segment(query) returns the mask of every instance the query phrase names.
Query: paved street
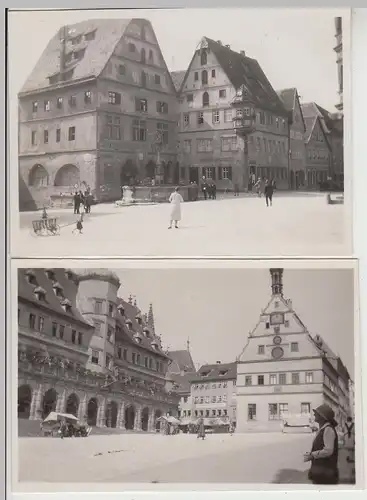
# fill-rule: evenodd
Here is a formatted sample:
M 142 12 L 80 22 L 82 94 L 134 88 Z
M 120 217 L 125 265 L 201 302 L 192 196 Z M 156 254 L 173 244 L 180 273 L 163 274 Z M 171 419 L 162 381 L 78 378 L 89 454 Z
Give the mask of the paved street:
M 19 480 L 23 482 L 112 482 L 184 483 L 188 482 L 215 483 L 246 483 L 307 482 L 307 464 L 302 463 L 303 453 L 309 449 L 312 438 L 310 434 L 293 435 L 275 434 L 217 434 L 207 436 L 205 441 L 199 440 L 193 435 L 164 436 L 153 434 L 127 434 L 91 436 L 85 439 L 27 438 L 19 438 Z
M 250 197 L 231 198 L 185 203 L 182 208 L 183 219 L 179 229 L 167 230 L 170 211 L 168 204 L 142 206 L 116 207 L 111 204 L 94 206 L 92 215 L 87 216 L 83 235 L 71 234 L 75 225 L 69 225 L 76 219 L 71 210 L 50 211 L 49 216 L 57 216 L 62 227 L 60 236 L 48 237 L 36 237 L 31 235 L 32 220 L 39 218 L 41 214 L 20 213 L 21 230 L 13 249 L 14 255 L 28 257 L 60 255 L 71 256 L 108 256 L 112 257 L 135 256 L 175 256 L 192 257 L 200 255 L 214 256 L 273 256 L 324 255 L 343 256 L 351 251 L 344 243 L 345 227 L 345 205 L 326 205 L 326 195 L 316 193 L 300 194 L 275 195 L 273 207 L 267 209 L 264 198 Z

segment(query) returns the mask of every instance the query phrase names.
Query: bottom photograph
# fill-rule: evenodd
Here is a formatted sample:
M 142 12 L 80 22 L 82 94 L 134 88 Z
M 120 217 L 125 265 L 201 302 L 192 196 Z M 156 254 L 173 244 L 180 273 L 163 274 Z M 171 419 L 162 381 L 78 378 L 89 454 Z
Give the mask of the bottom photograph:
M 77 483 L 183 484 L 206 483 L 284 485 L 355 485 L 355 402 L 354 391 L 355 355 L 355 268 L 331 267 L 245 267 L 214 267 L 82 268 L 17 268 L 17 338 L 13 335 L 13 358 L 18 364 L 12 386 L 16 422 L 13 461 L 19 488 L 26 483 L 67 484 L 70 492 Z

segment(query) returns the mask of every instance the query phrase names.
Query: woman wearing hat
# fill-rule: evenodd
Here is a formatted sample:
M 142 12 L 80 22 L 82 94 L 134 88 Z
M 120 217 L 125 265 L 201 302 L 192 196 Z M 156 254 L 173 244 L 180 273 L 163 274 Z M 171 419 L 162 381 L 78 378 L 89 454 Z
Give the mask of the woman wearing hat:
M 311 461 L 311 465 L 308 476 L 313 484 L 338 484 L 339 477 L 338 468 L 338 436 L 336 430 L 337 423 L 334 417 L 334 412 L 327 404 L 323 404 L 314 410 L 315 421 L 319 424 L 319 430 L 316 435 L 313 442 L 311 452 L 305 454 L 304 459 L 305 462 Z

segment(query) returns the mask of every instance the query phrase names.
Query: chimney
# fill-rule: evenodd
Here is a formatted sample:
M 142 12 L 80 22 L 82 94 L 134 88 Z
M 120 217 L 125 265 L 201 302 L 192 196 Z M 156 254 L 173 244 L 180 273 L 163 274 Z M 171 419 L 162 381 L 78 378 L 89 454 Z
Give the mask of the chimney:
M 272 282 L 271 289 L 272 287 L 272 295 L 283 295 L 283 269 L 279 268 L 277 269 L 271 268 L 270 271 Z
M 244 57 L 246 56 L 246 52 L 244 50 L 240 50 L 240 55 Z

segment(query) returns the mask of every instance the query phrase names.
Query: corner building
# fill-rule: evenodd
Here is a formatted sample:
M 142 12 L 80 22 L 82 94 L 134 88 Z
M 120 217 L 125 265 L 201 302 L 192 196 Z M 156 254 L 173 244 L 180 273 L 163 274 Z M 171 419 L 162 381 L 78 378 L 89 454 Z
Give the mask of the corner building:
M 253 331 L 249 334 L 248 341 L 239 358 L 237 370 L 237 431 L 274 431 L 281 430 L 284 419 L 312 416 L 312 410 L 322 403 L 326 403 L 333 408 L 339 423 L 343 424 L 351 411 L 348 394 L 349 374 L 340 359 L 332 351 L 319 335 L 312 337 L 299 317 L 294 310 L 291 301 L 283 297 L 283 269 L 271 269 L 272 291 L 270 300 L 261 313 L 259 320 Z
M 19 182 L 21 210 L 31 210 L 49 203 L 58 205 L 76 189 L 85 189 L 88 185 L 97 201 L 120 199 L 122 185 L 156 177 L 156 146 L 158 134 L 161 141 L 160 176 L 165 183 L 178 182 L 178 167 L 176 163 L 176 92 L 150 22 L 142 19 L 122 20 L 97 19 L 83 22 L 62 28 L 50 41 L 19 94 Z
M 119 276 L 105 269 L 89 269 L 78 274 L 71 270 L 59 269 L 19 269 L 18 281 L 18 418 L 34 420 L 42 420 L 51 411 L 72 413 L 93 426 L 102 427 L 115 427 L 134 430 L 154 431 L 158 417 L 167 413 L 177 414 L 179 398 L 173 391 L 173 384 L 166 379 L 169 358 L 162 348 L 161 339 L 155 332 L 153 308 L 146 314 L 142 313 L 132 299 L 125 301 L 117 295 L 120 285 Z

